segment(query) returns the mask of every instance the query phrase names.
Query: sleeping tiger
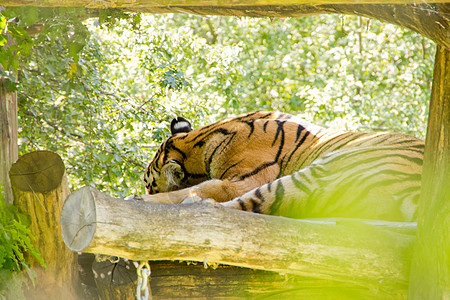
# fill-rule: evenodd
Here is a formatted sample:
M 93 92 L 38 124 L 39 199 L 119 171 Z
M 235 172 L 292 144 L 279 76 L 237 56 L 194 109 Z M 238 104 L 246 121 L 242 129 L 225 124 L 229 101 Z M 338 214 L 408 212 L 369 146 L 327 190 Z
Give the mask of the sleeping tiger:
M 414 220 L 421 187 L 421 174 L 424 145 L 423 141 L 407 135 L 395 133 L 373 133 L 337 132 L 313 125 L 297 117 L 282 113 L 260 111 L 228 119 L 193 130 L 189 122 L 181 116 L 171 121 L 171 137 L 164 141 L 146 170 L 144 177 L 146 195 L 136 196 L 147 202 L 180 203 L 187 199 L 213 199 L 226 207 L 259 213 L 277 215 L 293 218 L 340 217 L 379 219 L 394 221 L 409 221 Z

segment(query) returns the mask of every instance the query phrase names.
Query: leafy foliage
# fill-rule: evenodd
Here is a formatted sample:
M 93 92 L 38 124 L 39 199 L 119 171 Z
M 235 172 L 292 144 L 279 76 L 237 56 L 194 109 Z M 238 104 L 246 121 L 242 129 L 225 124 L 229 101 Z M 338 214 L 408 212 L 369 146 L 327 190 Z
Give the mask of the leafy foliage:
M 199 17 L 183 15 L 154 15 L 126 14 L 116 11 L 100 11 L 99 19 L 87 19 L 86 11 L 77 9 L 27 10 L 27 16 L 17 26 L 29 26 L 38 22 L 43 23 L 43 30 L 32 38 L 34 46 L 22 60 L 19 70 L 20 153 L 44 148 L 58 152 L 64 159 L 71 186 L 92 185 L 111 194 L 121 196 L 142 191 L 141 175 L 157 146 L 169 133 L 169 122 L 176 114 L 192 119 L 194 127 L 244 112 L 263 109 L 279 110 L 300 115 L 320 125 L 347 130 L 384 130 L 404 132 L 424 138 L 432 74 L 434 44 L 414 32 L 391 25 L 358 17 L 327 15 L 292 19 L 264 19 L 221 17 Z M 22 12 L 8 11 L 8 19 Z
M 35 278 L 35 274 L 28 266 L 26 262 L 29 257 L 34 257 L 45 268 L 45 264 L 37 249 L 32 244 L 33 237 L 29 229 L 30 223 L 29 217 L 19 212 L 15 206 L 10 204 L 8 206 L 5 201 L 3 192 L 0 186 L 0 280 L 0 298 L 14 292 L 10 285 L 11 283 L 21 284 L 25 282 L 22 278 L 15 276 L 13 272 L 25 269 L 32 280 Z
M 18 90 L 20 154 L 41 149 L 56 151 L 64 159 L 71 189 L 88 184 L 113 195 L 122 196 L 142 191 L 141 175 L 156 148 L 169 134 L 170 119 L 180 114 L 190 119 L 195 127 L 244 112 L 263 109 L 278 110 L 300 115 L 320 125 L 347 130 L 384 130 L 404 132 L 424 138 L 432 75 L 434 44 L 414 32 L 391 25 L 354 16 L 319 16 L 294 19 L 264 19 L 221 17 L 200 17 L 184 15 L 160 15 L 128 14 L 115 10 L 100 10 L 98 19 L 89 19 L 89 11 L 76 8 L 45 8 L 19 7 L 0 10 L 0 77 L 11 91 Z M 11 295 L 26 281 L 13 272 L 25 268 L 33 279 L 33 274 L 25 263 L 26 255 L 34 257 L 44 264 L 37 251 L 32 245 L 28 219 L 0 197 L 0 297 L 21 298 L 18 294 Z
M 388 130 L 404 132 L 424 138 L 433 64 L 434 44 L 419 35 L 392 25 L 388 25 L 358 17 L 321 16 L 298 19 L 276 19 L 226 18 L 220 17 L 204 18 L 170 15 L 162 17 L 149 16 L 143 17 L 139 37 L 151 45 L 170 44 L 170 63 L 186 74 L 191 85 L 188 89 L 177 91 L 177 98 L 190 99 L 198 97 L 211 108 L 210 112 L 217 117 L 260 109 L 280 110 L 299 114 L 319 124 L 347 130 Z M 138 62 L 149 57 L 142 49 L 129 42 L 136 38 L 135 32 L 127 29 L 127 24 L 123 23 L 119 30 L 111 32 L 92 27 L 100 38 L 106 39 L 121 51 L 125 49 L 134 60 L 121 66 L 124 53 L 112 57 L 118 64 L 110 66 L 108 80 L 114 80 L 115 87 L 135 93 L 145 94 L 149 87 L 141 82 L 148 76 Z M 162 40 L 154 39 L 157 34 Z
M 17 83 L 16 78 L 13 74 L 17 71 L 19 64 L 19 59 L 29 54 L 32 46 L 31 40 L 25 30 L 17 25 L 17 18 L 6 19 L 8 18 L 3 15 L 0 7 L 0 79 L 4 79 L 4 84 L 11 92 L 17 90 Z M 13 40 L 15 43 L 9 43 L 9 39 Z

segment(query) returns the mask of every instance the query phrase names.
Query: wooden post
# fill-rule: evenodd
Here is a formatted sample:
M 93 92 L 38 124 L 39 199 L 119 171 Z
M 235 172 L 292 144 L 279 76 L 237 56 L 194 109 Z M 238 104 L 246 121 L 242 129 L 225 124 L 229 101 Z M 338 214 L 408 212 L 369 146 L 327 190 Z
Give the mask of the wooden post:
M 0 79 L 0 185 L 2 186 L 6 202 L 10 204 L 13 203 L 12 191 L 8 173 L 12 164 L 18 159 L 18 137 L 17 102 L 17 92 L 12 93 L 7 90 L 4 84 L 4 79 Z
M 167 204 L 139 202 L 113 198 L 88 186 L 74 192 L 67 198 L 61 213 L 62 234 L 66 244 L 71 250 L 118 256 L 135 260 L 169 260 L 198 261 L 206 265 L 225 264 L 286 274 L 304 275 L 327 280 L 335 280 L 356 286 L 364 287 L 371 291 L 365 296 L 374 296 L 378 292 L 393 295 L 397 294 L 406 296 L 411 252 L 415 233 L 415 223 L 365 222 L 354 220 L 323 221 L 300 220 L 250 213 L 226 208 L 218 204 L 214 205 L 202 203 L 186 204 Z
M 450 299 L 450 50 L 438 45 L 436 55 L 433 84 L 426 141 L 422 181 L 422 193 L 418 213 L 418 224 L 417 241 L 415 247 L 411 273 L 409 295 L 410 299 Z
M 35 237 L 34 245 L 40 252 L 48 268 L 44 269 L 38 265 L 36 261 L 29 261 L 33 268 L 38 273 L 36 288 L 29 287 L 28 294 L 31 299 L 76 299 L 75 285 L 77 276 L 76 263 L 76 253 L 69 251 L 65 246 L 62 239 L 60 226 L 58 221 L 63 202 L 69 193 L 63 162 L 57 154 L 47 151 L 38 151 L 24 155 L 11 167 L 10 176 L 15 199 L 14 203 L 18 209 L 31 217 L 31 233 Z

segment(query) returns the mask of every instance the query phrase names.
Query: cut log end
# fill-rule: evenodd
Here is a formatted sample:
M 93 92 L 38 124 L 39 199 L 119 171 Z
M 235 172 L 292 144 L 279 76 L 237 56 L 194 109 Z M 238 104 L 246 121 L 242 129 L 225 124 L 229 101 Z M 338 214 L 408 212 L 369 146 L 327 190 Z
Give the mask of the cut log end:
M 13 186 L 20 191 L 31 191 L 39 193 L 47 193 L 57 188 L 60 184 L 65 172 L 64 163 L 58 154 L 48 151 L 36 151 L 21 156 L 17 162 L 13 164 L 10 170 L 10 178 Z
M 60 218 L 60 222 L 62 230 L 62 235 L 64 242 L 71 251 L 82 251 L 89 245 L 93 238 L 96 228 L 96 208 L 94 198 L 90 187 L 84 187 L 70 194 L 66 200 L 63 207 Z

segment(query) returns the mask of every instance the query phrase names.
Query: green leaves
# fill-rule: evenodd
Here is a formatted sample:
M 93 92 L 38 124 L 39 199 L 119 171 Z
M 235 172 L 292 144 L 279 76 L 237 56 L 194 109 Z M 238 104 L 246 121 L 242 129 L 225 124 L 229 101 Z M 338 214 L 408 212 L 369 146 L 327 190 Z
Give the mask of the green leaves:
M 6 45 L 8 39 L 6 34 L 4 33 L 6 29 L 7 21 L 6 17 L 2 15 L 0 15 L 0 47 L 2 47 Z
M 180 89 L 185 86 L 188 86 L 189 84 L 185 78 L 183 72 L 181 72 L 177 70 L 172 70 L 168 69 L 170 70 L 165 71 L 161 79 L 160 83 L 159 83 L 161 87 L 168 87 L 176 90 Z
M 41 9 L 25 18 L 28 27 L 30 20 L 44 24 L 43 31 L 33 38 L 34 45 L 28 57 L 22 59 L 19 74 L 20 87 L 19 91 L 20 153 L 41 149 L 57 151 L 64 159 L 71 189 L 88 184 L 113 195 L 122 196 L 142 191 L 142 172 L 160 143 L 169 135 L 170 120 L 180 114 L 191 120 L 195 128 L 221 118 L 249 111 L 266 109 L 283 111 L 301 115 L 314 123 L 344 130 L 388 130 L 405 132 L 424 137 L 432 70 L 434 44 L 416 34 L 394 26 L 355 17 L 323 16 L 288 19 L 265 19 L 218 17 L 199 17 L 183 15 L 154 15 L 124 14 L 118 11 L 100 11 L 100 19 L 81 22 L 79 18 L 85 12 L 75 9 Z
M 41 265 L 45 267 L 45 264 L 37 249 L 32 244 L 31 240 L 33 238 L 29 229 L 28 228 L 31 224 L 29 217 L 19 212 L 16 207 L 10 204 L 6 205 L 2 188 L 0 186 L 0 269 L 12 271 L 18 271 L 24 269 L 28 270 L 28 266 L 26 262 L 25 254 L 30 255 L 38 260 Z M 0 285 L 0 291 L 5 288 Z M 33 274 L 29 273 L 31 279 Z
M 27 56 L 30 52 L 32 45 L 32 41 L 25 30 L 17 25 L 17 18 L 12 18 L 8 19 L 8 14 L 0 9 L 0 63 L 2 66 L 4 71 L 0 74 L 2 78 L 8 78 L 18 70 L 19 63 L 19 59 Z M 9 85 L 9 86 L 13 92 L 14 90 L 13 86 Z

